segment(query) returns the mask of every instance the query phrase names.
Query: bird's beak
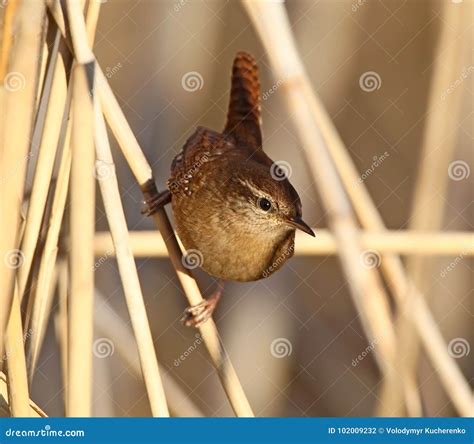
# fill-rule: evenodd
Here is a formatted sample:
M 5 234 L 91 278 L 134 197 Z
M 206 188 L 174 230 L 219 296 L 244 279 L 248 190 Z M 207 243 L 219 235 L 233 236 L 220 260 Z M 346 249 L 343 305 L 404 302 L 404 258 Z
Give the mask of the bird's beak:
M 314 237 L 315 237 L 315 234 L 311 227 L 304 222 L 301 217 L 296 217 L 292 219 L 287 220 L 288 224 L 296 228 L 301 230 L 306 233 Z

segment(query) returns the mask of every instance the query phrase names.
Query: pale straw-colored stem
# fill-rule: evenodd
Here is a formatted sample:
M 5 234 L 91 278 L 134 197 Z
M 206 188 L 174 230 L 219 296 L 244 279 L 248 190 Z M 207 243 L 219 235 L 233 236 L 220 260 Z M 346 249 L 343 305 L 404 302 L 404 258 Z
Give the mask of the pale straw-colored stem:
M 44 213 L 61 130 L 67 94 L 67 90 L 65 69 L 61 54 L 59 53 L 60 33 L 58 32 L 55 39 L 54 46 L 51 52 L 50 61 L 47 72 L 45 84 L 45 91 L 41 101 L 46 103 L 45 120 L 37 152 L 38 156 L 31 192 L 26 219 L 24 232 L 21 244 L 21 250 L 23 254 L 23 264 L 18 273 L 18 284 L 20 300 L 23 300 L 27 282 L 31 267 Z
M 414 231 L 387 231 L 380 233 L 364 232 L 360 233 L 360 242 L 364 250 L 370 250 L 379 255 L 386 253 L 397 253 L 405 255 L 458 256 L 453 263 L 453 267 L 465 257 L 474 256 L 474 235 L 469 232 L 435 232 L 431 233 Z M 310 239 L 305 233 L 296 233 L 295 256 L 331 255 L 338 253 L 337 244 L 331 232 L 325 229 L 315 229 L 316 237 Z M 158 231 L 131 231 L 130 236 L 131 246 L 134 256 L 143 257 L 168 257 L 167 249 L 162 236 Z M 94 250 L 95 256 L 108 256 L 113 247 L 112 240 L 108 232 L 97 232 L 94 241 Z M 439 270 L 441 274 L 450 270 Z M 378 266 L 375 262 L 374 267 Z
M 370 342 L 378 344 L 374 350 L 376 358 L 383 373 L 393 365 L 395 339 L 388 300 L 379 276 L 375 271 L 362 266 L 363 249 L 360 244 L 359 231 L 348 199 L 344 191 L 337 172 L 325 146 L 327 142 L 321 136 L 320 130 L 314 117 L 309 108 L 305 86 L 309 81 L 297 51 L 283 4 L 279 2 L 257 2 L 244 0 L 243 4 L 249 14 L 266 50 L 276 77 L 283 80 L 282 89 L 294 124 L 300 138 L 316 185 L 327 213 L 328 222 L 337 244 L 340 261 L 349 286 L 350 292 L 359 315 L 363 327 Z M 276 26 L 279 32 L 274 32 Z
M 46 238 L 41 257 L 36 288 L 36 296 L 33 305 L 31 320 L 31 335 L 28 345 L 27 353 L 28 357 L 28 372 L 30 381 L 33 379 L 34 373 L 46 330 L 49 317 L 49 307 L 51 307 L 53 294 L 51 290 L 53 286 L 52 279 L 55 266 L 58 249 L 58 241 L 68 193 L 71 165 L 71 120 L 68 120 L 67 127 L 56 183 L 55 192 L 48 224 Z
M 10 407 L 7 402 L 3 402 L 8 399 L 8 392 L 7 379 L 5 374 L 0 371 L 0 417 L 8 417 L 11 415 L 11 411 Z M 29 402 L 29 408 L 30 410 L 27 416 L 32 417 L 39 417 L 44 418 L 48 416 L 30 399 Z
M 95 218 L 95 193 L 94 164 L 95 160 L 93 118 L 93 85 L 89 84 L 91 68 L 93 69 L 93 60 L 88 45 L 78 37 L 84 26 L 82 7 L 79 1 L 67 1 L 68 18 L 78 63 L 73 67 L 73 90 L 72 103 L 73 115 L 71 139 L 72 147 L 71 190 L 71 250 L 70 254 L 71 286 L 69 310 L 69 351 L 67 416 L 91 416 L 92 384 L 93 299 L 94 290 L 93 245 Z
M 343 183 L 363 228 L 375 231 L 382 232 L 386 229 L 382 219 L 364 184 L 359 183 L 360 176 L 333 123 L 323 105 L 312 88 L 308 78 L 304 74 L 303 81 L 303 86 L 305 90 L 305 98 L 308 105 L 308 112 L 312 113 L 316 121 Z M 453 395 L 449 389 L 448 381 L 452 379 L 457 387 L 462 388 L 455 392 L 463 394 L 455 403 L 465 414 L 467 405 L 470 401 L 470 395 L 467 384 L 454 359 L 449 355 L 447 345 L 439 333 L 439 329 L 427 308 L 424 304 L 419 304 L 420 314 L 416 311 L 411 311 L 418 334 L 427 348 L 430 357 L 436 356 L 438 360 L 451 361 L 451 365 L 439 367 L 438 371 L 448 394 L 452 399 Z M 401 306 L 404 300 L 408 295 L 409 284 L 400 257 L 390 254 L 385 254 L 382 258 L 382 270 L 393 293 L 397 305 Z M 412 288 L 410 297 L 417 298 L 422 296 L 416 289 Z M 268 7 L 282 8 L 282 6 L 275 5 L 263 2 Z M 291 83 L 291 78 L 282 81 L 284 85 Z M 275 37 L 275 32 L 269 34 Z M 274 51 L 278 51 L 277 44 Z M 413 385 L 409 388 L 414 390 Z
M 16 290 L 12 302 L 11 311 L 5 341 L 5 352 L 7 368 L 8 396 L 12 416 L 23 417 L 30 415 L 29 396 L 25 357 L 24 347 L 23 332 L 20 307 L 20 302 Z

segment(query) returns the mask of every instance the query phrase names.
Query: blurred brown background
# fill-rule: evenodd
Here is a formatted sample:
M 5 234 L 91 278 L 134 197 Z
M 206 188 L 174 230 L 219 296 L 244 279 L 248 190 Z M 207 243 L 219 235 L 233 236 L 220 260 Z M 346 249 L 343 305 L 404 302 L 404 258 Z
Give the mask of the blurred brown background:
M 172 159 L 198 124 L 219 130 L 223 126 L 227 107 L 231 64 L 236 51 L 247 50 L 257 58 L 261 72 L 263 119 L 264 145 L 271 158 L 290 161 L 293 172 L 292 181 L 302 197 L 305 219 L 316 228 L 326 227 L 325 215 L 301 154 L 301 148 L 272 74 L 263 49 L 239 1 L 108 0 L 103 3 L 94 50 L 156 175 L 159 185 L 164 186 Z M 293 0 L 285 2 L 299 49 L 314 86 L 326 106 L 361 174 L 371 166 L 374 156 L 389 155 L 364 181 L 389 229 L 406 229 L 410 218 L 413 189 L 421 159 L 420 154 L 435 47 L 442 23 L 442 6 L 447 2 L 472 14 L 472 3 L 446 0 L 318 0 Z M 278 274 L 257 283 L 228 283 L 215 319 L 255 413 L 260 416 L 372 416 L 380 377 L 371 353 L 354 367 L 351 362 L 368 347 L 336 256 L 292 259 Z M 206 415 L 233 415 L 203 345 L 198 344 L 185 360 L 176 365 L 176 361 L 195 341 L 195 332 L 180 325 L 179 319 L 186 303 L 168 259 L 138 259 L 139 271 L 160 362 Z M 428 258 L 432 277 L 427 296 L 446 340 L 462 337 L 473 345 L 472 261 L 465 257 L 443 278 L 440 274 L 455 258 Z M 94 415 L 133 416 L 150 414 L 142 381 L 116 352 L 111 358 L 95 360 Z M 468 41 L 465 59 L 468 76 L 455 87 L 463 91 L 463 103 L 458 116 L 445 115 L 446 120 L 455 118 L 456 159 L 472 162 L 473 100 L 472 22 L 457 31 L 457 44 Z M 49 415 L 62 415 L 62 397 L 57 346 L 51 326 L 33 386 L 32 397 Z M 472 176 L 467 180 L 450 182 L 443 228 L 451 231 L 472 229 Z M 153 230 L 152 222 L 141 214 L 141 194 L 118 149 L 114 151 L 121 191 L 130 230 Z M 124 328 L 130 326 L 115 260 L 109 256 L 102 261 L 96 273 L 96 286 L 109 305 L 121 315 Z M 435 416 L 455 414 L 430 363 L 423 358 L 418 377 L 427 414 Z M 285 338 L 292 354 L 281 359 L 271 355 L 271 343 L 278 338 Z M 379 75 L 379 87 L 371 92 L 362 89 L 358 80 L 369 71 Z M 474 368 L 472 354 L 457 361 L 472 386 Z M 183 77 L 192 72 L 198 74 L 198 87 L 194 92 L 183 89 Z M 205 295 L 210 293 L 216 283 L 203 273 L 196 273 Z M 97 231 L 109 229 L 99 199 L 97 213 Z M 99 302 L 98 312 L 111 309 Z

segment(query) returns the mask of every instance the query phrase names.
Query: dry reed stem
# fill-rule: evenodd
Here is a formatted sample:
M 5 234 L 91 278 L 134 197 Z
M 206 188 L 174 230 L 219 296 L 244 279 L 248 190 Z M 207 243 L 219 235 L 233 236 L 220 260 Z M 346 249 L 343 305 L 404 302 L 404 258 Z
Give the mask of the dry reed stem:
M 95 115 L 95 139 L 97 159 L 96 166 L 96 175 L 98 179 L 108 222 L 112 237 L 120 275 L 135 338 L 137 343 L 141 367 L 151 408 L 152 414 L 159 417 L 169 417 L 169 411 L 161 379 L 152 336 L 134 258 L 131 251 L 128 230 L 120 195 L 113 159 L 107 135 L 107 131 L 103 115 L 98 100 L 94 103 Z
M 71 33 L 77 61 L 73 69 L 73 97 L 72 101 L 73 115 L 71 139 L 72 145 L 71 190 L 71 250 L 70 254 L 71 286 L 69 313 L 69 340 L 68 389 L 67 416 L 91 416 L 92 380 L 93 305 L 94 284 L 93 251 L 92 253 L 95 221 L 95 197 L 94 164 L 93 95 L 93 58 L 86 44 L 80 38 L 84 26 L 82 7 L 79 1 L 67 1 L 67 10 Z
M 361 246 L 367 251 L 368 260 L 372 252 L 374 261 L 371 265 L 369 262 L 367 266 L 379 267 L 382 253 L 397 253 L 407 255 L 434 255 L 445 256 L 459 255 L 463 257 L 474 256 L 474 235 L 470 232 L 442 232 L 432 233 L 408 231 L 387 231 L 382 233 L 361 232 L 360 237 Z M 317 229 L 316 238 L 307 239 L 307 235 L 303 233 L 296 233 L 295 256 L 329 255 L 338 253 L 336 241 L 329 230 Z M 140 257 L 168 257 L 167 249 L 161 234 L 157 231 L 130 231 L 130 238 L 133 255 Z M 109 232 L 97 232 L 94 241 L 94 256 L 108 256 L 113 247 L 112 241 Z
M 96 62 L 96 85 L 99 92 L 105 116 L 138 182 L 142 187 L 154 182 L 151 169 L 130 127 L 98 64 Z M 253 416 L 252 410 L 219 336 L 214 321 L 211 319 L 200 327 L 201 334 L 212 359 L 227 395 L 236 415 L 241 416 Z M 159 230 L 164 234 L 169 254 L 182 286 L 190 304 L 195 305 L 203 300 L 196 282 L 189 271 L 181 263 L 182 253 L 164 209 L 153 216 Z M 63 35 L 65 35 L 65 26 L 64 19 L 59 2 L 54 0 L 46 0 L 54 18 Z
M 124 362 L 126 362 L 138 379 L 142 377 L 142 373 L 138 358 L 138 351 L 135 339 L 130 331 L 128 326 L 108 303 L 104 297 L 96 289 L 96 307 L 95 328 L 100 335 L 110 339 L 114 344 L 115 350 Z M 169 407 L 174 416 L 185 417 L 203 417 L 204 415 L 201 411 L 191 400 L 181 387 L 169 373 L 165 370 L 161 368 L 160 372 L 163 383 L 166 389 L 167 398 Z
M 66 102 L 67 90 L 65 69 L 61 54 L 59 54 L 60 34 L 59 31 L 56 36 L 50 59 L 50 64 L 47 71 L 44 94 L 42 100 L 46 105 L 45 118 L 38 150 L 38 156 L 26 218 L 25 227 L 21 243 L 21 250 L 23 254 L 23 263 L 18 272 L 18 288 L 20 300 L 23 300 L 27 282 L 33 260 L 35 249 L 37 244 L 44 213 L 60 135 L 63 119 L 64 110 Z
M 58 345 L 59 344 L 61 368 L 62 380 L 64 389 L 63 394 L 65 409 L 68 397 L 67 394 L 68 357 L 68 308 L 68 297 L 69 279 L 68 262 L 66 258 L 62 258 L 58 260 L 56 268 L 58 273 L 58 301 L 59 307 L 54 322 L 55 332 Z
M 58 241 L 68 193 L 71 165 L 71 119 L 67 123 L 67 128 L 56 182 L 55 193 L 53 199 L 51 211 L 48 223 L 46 238 L 42 253 L 38 275 L 38 280 L 36 286 L 36 294 L 33 306 L 31 318 L 31 336 L 28 346 L 27 354 L 28 358 L 28 373 L 31 382 L 33 377 L 47 325 L 52 298 L 51 290 L 53 287 L 52 281 L 53 271 L 55 266 L 58 249 Z
M 0 401 L 4 400 L 8 399 L 8 394 L 7 379 L 5 374 L 0 371 Z M 40 417 L 44 418 L 48 416 L 31 400 L 29 400 L 29 413 L 28 417 Z M 10 406 L 6 403 L 4 404 L 0 402 L 0 417 L 7 417 L 11 415 Z
M 411 230 L 442 230 L 449 176 L 448 171 L 456 146 L 456 142 L 459 111 L 463 97 L 461 87 L 446 95 L 447 88 L 460 75 L 467 62 L 466 39 L 458 39 L 458 35 L 469 16 L 468 11 L 464 9 L 465 5 L 455 5 L 445 2 L 441 18 L 441 32 L 434 56 L 434 66 L 429 98 L 419 166 L 419 173 L 415 189 L 412 210 L 408 225 Z M 400 311 L 400 315 L 396 327 L 400 340 L 399 347 L 403 352 L 403 356 L 398 365 L 399 375 L 416 380 L 420 343 L 415 334 L 415 328 L 411 321 L 410 311 L 414 309 L 411 299 L 406 299 L 404 306 Z M 406 264 L 407 272 L 416 288 L 428 296 L 433 285 L 432 272 L 433 262 L 422 257 L 409 257 Z M 393 415 L 398 415 L 399 411 L 395 410 Z M 461 390 L 459 384 L 455 390 Z
M 366 229 L 384 233 L 386 229 L 382 219 L 364 184 L 359 184 L 359 175 L 334 125 L 321 102 L 314 92 L 306 75 L 304 79 L 305 96 L 309 103 L 309 110 L 314 116 L 337 168 L 346 191 L 350 198 L 362 226 Z M 426 347 L 429 355 L 437 360 L 450 360 L 450 366 L 442 366 L 440 371 L 447 372 L 442 374 L 442 381 L 447 381 L 450 377 L 454 380 L 457 387 L 465 387 L 459 391 L 462 395 L 462 405 L 466 406 L 466 402 L 469 398 L 469 391 L 465 390 L 467 384 L 453 358 L 449 355 L 447 346 L 439 332 L 438 328 L 426 306 L 421 301 L 418 308 L 421 312 L 411 311 L 417 331 Z M 411 288 L 412 297 L 417 298 L 421 297 L 420 293 L 414 288 L 410 287 L 400 258 L 392 254 L 385 254 L 382 258 L 381 266 L 389 285 L 393 292 L 397 305 L 401 305 Z M 449 386 L 445 383 L 448 392 Z
M 243 0 L 244 5 L 266 49 L 276 77 L 285 80 L 282 86 L 292 119 L 303 145 L 310 168 L 328 216 L 328 221 L 338 246 L 338 253 L 347 282 L 363 327 L 369 340 L 378 346 L 373 350 L 382 372 L 391 367 L 395 357 L 395 338 L 388 300 L 381 281 L 376 272 L 361 266 L 361 255 L 363 251 L 360 244 L 358 228 L 351 207 L 325 145 L 314 117 L 308 110 L 307 93 L 304 86 L 308 80 L 295 46 L 283 4 L 274 2 L 256 2 Z M 278 33 L 273 32 L 274 26 L 278 27 Z
M 8 395 L 11 413 L 12 416 L 19 417 L 24 417 L 29 416 L 30 412 L 28 384 L 25 358 L 23 334 L 21 315 L 20 303 L 17 292 L 15 292 L 12 302 L 11 310 L 7 330 L 5 337 L 5 352 L 7 367 Z
M 41 2 L 24 2 L 19 5 L 15 15 L 16 38 L 11 52 L 8 66 L 9 72 L 4 80 L 2 99 L 2 126 L 4 130 L 0 135 L 0 176 L 2 183 L 0 189 L 0 266 L 0 322 L 0 356 L 3 349 L 5 329 L 8 321 L 14 288 L 14 281 L 17 265 L 21 263 L 21 253 L 18 249 L 19 243 L 19 230 L 27 164 L 29 156 L 28 152 L 34 117 L 34 103 L 38 81 L 38 62 L 42 43 L 41 39 L 45 5 Z M 14 263 L 8 263 L 12 258 Z
M 0 84 L 3 84 L 6 75 L 8 70 L 8 64 L 13 38 L 13 23 L 15 15 L 16 10 L 18 6 L 18 0 L 10 0 L 6 5 L 4 14 L 2 39 L 1 41 L 0 64 Z

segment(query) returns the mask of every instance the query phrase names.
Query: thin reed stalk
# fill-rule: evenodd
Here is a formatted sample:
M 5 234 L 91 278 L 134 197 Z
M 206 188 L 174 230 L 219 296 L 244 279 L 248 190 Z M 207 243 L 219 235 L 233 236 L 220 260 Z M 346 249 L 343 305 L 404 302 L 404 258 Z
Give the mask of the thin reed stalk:
M 308 80 L 295 46 L 283 4 L 275 2 L 258 2 L 243 0 L 244 5 L 264 45 L 277 78 L 284 80 L 282 87 L 293 122 L 301 140 L 313 177 L 328 217 L 328 222 L 337 244 L 340 261 L 349 286 L 350 292 L 359 315 L 362 325 L 369 340 L 377 345 L 374 351 L 379 366 L 384 374 L 393 365 L 395 348 L 395 338 L 389 305 L 381 280 L 375 271 L 361 265 L 362 248 L 360 244 L 359 231 L 348 199 L 344 191 L 337 172 L 325 146 L 326 141 L 322 139 L 316 120 L 308 108 L 305 85 Z M 272 31 L 278 26 L 278 34 Z
M 93 57 L 87 45 L 80 38 L 85 23 L 81 18 L 83 13 L 80 3 L 76 1 L 67 1 L 67 8 L 69 23 L 77 62 L 73 69 L 73 97 L 72 101 L 73 115 L 71 139 L 72 145 L 71 189 L 71 254 L 70 258 L 71 278 L 71 288 L 69 310 L 69 342 L 68 389 L 67 416 L 91 416 L 92 382 L 93 302 L 94 287 L 93 244 L 95 217 L 94 144 L 93 115 L 93 72 Z
M 397 253 L 407 255 L 454 256 L 465 257 L 474 256 L 474 235 L 469 232 L 436 232 L 431 233 L 414 231 L 387 231 L 381 233 L 363 232 L 359 235 L 361 245 L 367 252 L 368 260 L 372 252 L 373 267 L 380 267 L 381 255 L 385 253 Z M 307 239 L 308 236 L 303 233 L 296 233 L 296 241 L 295 256 L 331 255 L 338 252 L 336 242 L 331 232 L 325 229 L 318 229 L 316 238 Z M 131 231 L 130 236 L 131 247 L 134 257 L 168 257 L 167 249 L 162 236 L 158 231 Z M 94 241 L 94 253 L 96 257 L 106 255 L 114 248 L 109 232 L 97 232 Z
M 42 99 L 46 107 L 44 124 L 38 149 L 38 157 L 34 176 L 21 246 L 21 250 L 23 254 L 23 263 L 18 272 L 18 288 L 20 300 L 23 300 L 27 282 L 33 261 L 35 249 L 37 244 L 44 213 L 60 135 L 66 101 L 67 91 L 65 68 L 59 49 L 61 34 L 58 31 L 50 57 L 46 77 L 44 92 Z
M 12 306 L 5 339 L 5 352 L 7 367 L 8 395 L 9 403 L 12 416 L 19 417 L 25 417 L 30 416 L 29 395 L 25 357 L 20 302 L 16 291 L 12 301 Z
M 151 169 L 108 83 L 98 64 L 96 62 L 95 78 L 97 89 L 99 93 L 105 117 L 115 136 L 142 190 L 147 196 L 156 191 Z M 218 333 L 215 322 L 211 319 L 200 327 L 200 331 L 226 393 L 234 411 L 237 416 L 253 416 L 252 410 Z M 189 271 L 181 263 L 182 253 L 165 211 L 161 210 L 153 216 L 159 230 L 164 236 L 169 255 L 189 303 L 194 306 L 203 300 L 196 282 Z M 59 2 L 54 0 L 46 0 L 54 18 L 63 35 L 65 35 L 65 23 Z
M 460 412 L 465 414 L 469 411 L 468 406 L 470 399 L 469 387 L 453 358 L 449 355 L 447 346 L 439 331 L 438 327 L 423 300 L 418 300 L 422 297 L 416 289 L 409 285 L 401 260 L 398 256 L 391 254 L 384 254 L 382 258 L 381 267 L 394 296 L 397 306 L 401 307 L 405 298 L 410 297 L 417 299 L 418 310 L 412 310 L 411 315 L 416 326 L 417 333 L 421 338 L 431 359 L 435 365 L 447 392 Z M 299 79 L 305 91 L 303 103 L 307 103 L 308 109 L 316 121 L 340 176 L 344 186 L 363 228 L 384 233 L 386 229 L 381 217 L 364 184 L 359 184 L 359 174 L 335 127 L 323 105 L 314 92 L 307 77 L 305 73 Z M 285 14 L 282 5 L 276 4 L 262 3 L 266 14 L 271 14 L 269 8 L 281 9 L 279 14 Z M 448 382 L 450 379 L 457 388 L 456 394 L 451 393 Z M 290 72 L 290 77 L 283 81 L 284 87 L 292 83 L 292 77 Z M 281 39 L 281 33 L 268 33 L 278 39 Z M 437 366 L 437 362 L 449 362 L 448 365 Z M 286 27 L 288 23 L 285 16 L 281 25 Z M 292 53 L 297 50 L 292 46 Z M 417 390 L 411 385 L 410 390 Z M 454 396 L 459 397 L 455 401 Z
M 6 375 L 2 372 L 0 372 L 0 417 L 10 417 L 11 413 L 10 407 L 8 403 L 3 401 L 8 399 L 8 393 L 7 380 Z M 44 418 L 48 416 L 30 399 L 29 402 L 29 417 L 40 417 Z
M 71 167 L 71 120 L 68 120 L 67 127 L 56 183 L 55 192 L 48 224 L 46 238 L 43 249 L 39 268 L 34 301 L 32 310 L 30 327 L 31 331 L 31 335 L 28 345 L 27 352 L 28 372 L 30 381 L 33 379 L 34 373 L 46 330 L 49 317 L 49 311 L 48 307 L 51 307 L 52 299 L 53 295 L 51 290 L 53 286 L 52 282 L 58 249 L 58 241 L 68 193 Z

